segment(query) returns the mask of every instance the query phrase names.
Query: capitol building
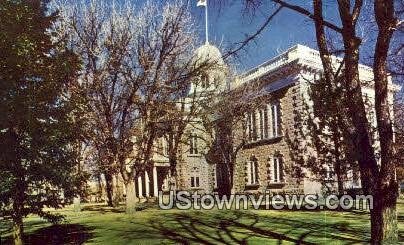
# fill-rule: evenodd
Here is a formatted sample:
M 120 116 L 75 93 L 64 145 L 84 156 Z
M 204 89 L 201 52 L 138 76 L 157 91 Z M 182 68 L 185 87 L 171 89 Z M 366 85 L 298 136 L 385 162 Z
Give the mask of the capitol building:
M 298 119 L 306 104 L 311 105 L 308 90 L 309 83 L 315 81 L 322 74 L 322 65 L 318 51 L 299 44 L 290 48 L 285 52 L 241 74 L 231 77 L 219 49 L 207 42 L 195 51 L 196 58 L 203 61 L 208 59 L 215 62 L 216 66 L 209 70 L 198 85 L 202 89 L 213 91 L 219 99 L 222 93 L 238 95 L 242 94 L 246 104 L 254 104 L 254 100 L 260 99 L 259 105 L 242 112 L 242 118 L 234 127 L 231 147 L 239 147 L 235 153 L 235 159 L 230 171 L 223 162 L 223 158 L 212 158 L 223 144 L 220 132 L 211 132 L 202 120 L 197 118 L 187 125 L 180 148 L 181 155 L 176 166 L 176 176 L 171 176 L 170 163 L 167 154 L 167 143 L 163 136 L 156 141 L 152 167 L 139 176 L 136 182 L 136 192 L 140 198 L 157 197 L 159 191 L 166 193 L 173 189 L 178 190 L 197 191 L 203 193 L 216 193 L 224 182 L 223 176 L 231 174 L 231 193 L 291 193 L 310 194 L 324 192 L 324 183 L 308 169 L 303 169 L 304 177 L 298 178 L 293 174 L 296 167 L 291 141 L 298 142 L 298 146 L 303 146 L 310 140 L 299 133 L 305 130 L 305 123 Z M 363 95 L 370 103 L 374 103 L 375 94 L 370 82 L 373 78 L 372 68 L 360 64 L 360 78 L 363 83 L 362 90 Z M 345 174 L 344 189 L 361 188 L 359 174 L 350 171 Z M 323 167 L 327 178 L 328 188 L 335 188 L 337 180 L 333 172 L 333 166 L 325 163 Z M 221 118 L 214 114 L 209 118 L 214 125 L 220 125 Z M 393 103 L 394 93 L 399 90 L 398 86 L 391 84 L 390 99 Z M 316 154 L 313 150 L 304 152 L 303 159 Z M 374 112 L 369 111 L 369 122 L 375 124 Z M 220 127 L 213 127 L 215 131 L 220 131 Z M 198 92 L 198 88 L 192 89 L 193 93 Z M 378 145 L 376 141 L 374 146 L 377 150 Z M 338 63 L 338 57 L 333 60 Z

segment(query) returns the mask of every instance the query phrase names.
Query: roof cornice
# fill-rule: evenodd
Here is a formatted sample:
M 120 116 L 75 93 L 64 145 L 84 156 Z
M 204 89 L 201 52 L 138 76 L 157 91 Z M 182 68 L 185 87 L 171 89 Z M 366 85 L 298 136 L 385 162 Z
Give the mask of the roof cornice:
M 233 89 L 234 88 L 251 81 L 262 77 L 268 75 L 273 72 L 284 66 L 289 64 L 296 63 L 302 67 L 306 67 L 318 72 L 322 72 L 323 68 L 319 52 L 315 50 L 303 45 L 297 44 L 286 51 L 275 57 L 237 76 L 233 85 Z M 359 64 L 359 76 L 362 81 L 370 82 L 374 80 L 373 70 L 371 67 L 361 64 Z M 332 61 L 335 69 L 337 70 L 340 65 L 343 59 L 332 55 Z M 395 85 L 397 84 L 392 84 L 391 90 L 396 91 L 401 90 L 401 86 Z

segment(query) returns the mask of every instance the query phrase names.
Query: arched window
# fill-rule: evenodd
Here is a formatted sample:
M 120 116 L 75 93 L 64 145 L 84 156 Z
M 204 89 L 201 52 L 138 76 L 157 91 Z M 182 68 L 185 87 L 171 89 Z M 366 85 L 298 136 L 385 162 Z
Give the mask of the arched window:
M 199 153 L 198 148 L 198 143 L 197 141 L 198 137 L 196 133 L 191 133 L 190 136 L 190 154 L 195 155 Z

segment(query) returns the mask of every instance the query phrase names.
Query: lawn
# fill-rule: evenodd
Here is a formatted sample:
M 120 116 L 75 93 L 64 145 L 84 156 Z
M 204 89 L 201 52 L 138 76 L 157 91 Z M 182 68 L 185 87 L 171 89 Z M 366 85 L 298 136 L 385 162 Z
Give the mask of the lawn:
M 272 210 L 224 211 L 215 210 L 207 211 L 186 211 L 176 210 L 162 211 L 151 205 L 131 216 L 124 214 L 122 208 L 114 209 L 99 205 L 92 205 L 86 204 L 81 213 L 75 213 L 69 208 L 59 211 L 66 216 L 66 220 L 63 224 L 51 225 L 37 217 L 29 217 L 25 220 L 26 238 L 27 244 L 167 244 L 251 244 L 322 244 L 360 244 L 367 243 L 370 237 L 368 216 L 366 212 L 307 211 L 276 211 Z M 399 221 L 400 239 L 404 242 L 404 200 L 399 201 Z M 6 244 L 10 243 L 10 232 L 7 226 L 3 221 L 0 231 L 2 235 L 2 242 Z

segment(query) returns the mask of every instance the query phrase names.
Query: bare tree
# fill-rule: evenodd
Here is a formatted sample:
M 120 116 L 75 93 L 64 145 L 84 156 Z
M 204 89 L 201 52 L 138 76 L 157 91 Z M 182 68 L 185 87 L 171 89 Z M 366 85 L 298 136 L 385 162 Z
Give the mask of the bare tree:
M 102 167 L 107 181 L 107 192 L 111 192 L 109 177 L 118 172 L 121 174 L 126 188 L 126 206 L 128 214 L 136 211 L 136 194 L 134 180 L 145 171 L 152 167 L 155 141 L 160 135 L 162 122 L 167 120 L 171 126 L 176 124 L 172 122 L 184 120 L 184 113 L 178 105 L 190 91 L 192 81 L 200 77 L 207 62 L 198 62 L 192 57 L 197 40 L 192 18 L 185 2 L 167 3 L 163 7 L 150 1 L 137 8 L 128 2 L 118 5 L 107 6 L 100 1 L 91 1 L 89 5 L 81 4 L 67 10 L 66 20 L 69 32 L 73 33 L 72 44 L 82 57 L 84 64 L 80 90 L 87 99 L 91 135 L 90 140 L 92 145 L 98 149 Z M 180 137 L 184 125 L 180 123 L 175 138 Z M 110 204 L 113 204 L 109 193 Z
M 377 128 L 379 136 L 381 153 L 381 163 L 379 167 L 371 140 L 370 126 L 366 116 L 365 104 L 362 97 L 361 82 L 359 78 L 359 57 L 362 40 L 358 36 L 356 29 L 363 5 L 363 0 L 348 1 L 342 0 L 335 1 L 339 12 L 341 26 L 325 19 L 323 15 L 323 2 L 319 0 L 313 0 L 313 13 L 303 7 L 281 0 L 270 0 L 282 8 L 287 8 L 297 12 L 309 18 L 315 23 L 316 37 L 324 72 L 324 78 L 331 83 L 336 77 L 332 66 L 331 53 L 327 41 L 326 28 L 341 37 L 342 43 L 344 74 L 345 81 L 343 85 L 347 92 L 348 114 L 353 123 L 350 129 L 351 137 L 357 150 L 356 154 L 360 169 L 362 184 L 365 193 L 374 195 L 374 208 L 371 212 L 372 243 L 389 242 L 397 241 L 398 237 L 396 205 L 397 195 L 396 165 L 393 160 L 395 152 L 394 146 L 391 111 L 392 107 L 388 100 L 388 96 L 390 89 L 387 66 L 388 53 L 390 49 L 393 34 L 402 23 L 396 17 L 395 4 L 393 0 L 374 0 L 373 13 L 377 26 L 375 47 L 373 51 L 373 60 L 374 86 L 376 94 L 374 107 L 377 119 Z
M 221 98 L 212 108 L 215 119 L 209 122 L 208 126 L 214 134 L 211 146 L 211 150 L 208 155 L 209 161 L 216 163 L 216 169 L 218 192 L 219 195 L 230 195 L 234 186 L 235 168 L 238 153 L 245 147 L 248 142 L 248 137 L 256 138 L 259 132 L 252 132 L 248 133 L 246 116 L 250 113 L 254 113 L 257 109 L 261 109 L 265 105 L 271 100 L 272 96 L 265 93 L 262 88 L 266 82 L 259 79 L 224 91 L 220 94 Z
M 88 127 L 87 142 L 98 151 L 100 168 L 105 176 L 108 201 L 109 206 L 115 206 L 112 177 L 117 173 L 116 158 L 119 151 L 118 147 L 123 144 L 128 145 L 128 130 L 133 124 L 133 118 L 128 117 L 124 110 L 134 110 L 135 104 L 131 97 L 137 92 L 140 86 L 138 80 L 129 81 L 125 79 L 126 70 L 124 66 L 129 58 L 131 43 L 136 35 L 133 24 L 132 6 L 128 4 L 123 7 L 108 6 L 101 1 L 92 1 L 88 4 L 84 3 L 63 2 L 58 6 L 65 21 L 61 23 L 61 35 L 67 35 L 70 39 L 70 44 L 82 59 L 83 67 L 76 92 L 80 94 L 86 101 L 86 114 Z
M 137 59 L 136 63 L 145 71 L 142 81 L 146 84 L 141 89 L 139 112 L 140 118 L 139 123 L 132 128 L 135 132 L 134 151 L 129 164 L 129 168 L 120 169 L 125 181 L 131 175 L 136 176 L 151 168 L 154 164 L 152 159 L 155 152 L 155 144 L 158 137 L 165 137 L 168 143 L 168 156 L 173 174 L 174 175 L 185 128 L 196 118 L 201 115 L 201 111 L 208 98 L 212 96 L 213 91 L 207 88 L 202 88 L 200 78 L 216 61 L 195 59 L 194 52 L 197 41 L 196 29 L 187 6 L 182 1 L 171 4 L 167 4 L 161 9 L 154 5 L 146 5 L 144 14 L 138 22 L 143 24 L 141 31 L 141 37 L 137 43 L 137 53 L 131 56 Z M 158 17 L 159 12 L 162 18 Z M 122 162 L 124 158 L 119 161 Z
M 167 143 L 167 155 L 170 166 L 170 176 L 174 185 L 169 187 L 174 187 L 178 186 L 177 165 L 180 160 L 182 160 L 183 153 L 189 152 L 191 144 L 190 140 L 192 136 L 190 132 L 195 131 L 198 138 L 208 148 L 212 141 L 212 136 L 214 133 L 209 126 L 214 116 L 212 109 L 218 100 L 221 93 L 226 88 L 226 83 L 227 68 L 221 57 L 206 57 L 202 56 L 196 52 L 193 58 L 191 70 L 193 70 L 192 81 L 186 94 L 172 102 L 173 106 L 167 108 L 167 113 L 161 122 L 165 131 L 162 135 Z M 208 46 L 201 46 L 201 50 L 205 48 L 209 49 L 214 47 Z

